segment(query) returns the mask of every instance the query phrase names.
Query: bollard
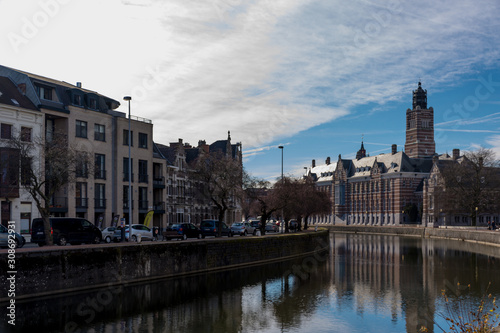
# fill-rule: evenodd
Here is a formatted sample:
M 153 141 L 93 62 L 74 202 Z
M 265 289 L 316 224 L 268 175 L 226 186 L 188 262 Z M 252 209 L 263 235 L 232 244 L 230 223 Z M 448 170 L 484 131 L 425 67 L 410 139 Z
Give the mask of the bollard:
M 141 243 L 141 240 L 142 238 L 140 234 L 138 234 L 137 237 L 137 243 Z
M 257 229 L 256 236 L 261 236 L 261 232 L 262 231 L 258 230 Z

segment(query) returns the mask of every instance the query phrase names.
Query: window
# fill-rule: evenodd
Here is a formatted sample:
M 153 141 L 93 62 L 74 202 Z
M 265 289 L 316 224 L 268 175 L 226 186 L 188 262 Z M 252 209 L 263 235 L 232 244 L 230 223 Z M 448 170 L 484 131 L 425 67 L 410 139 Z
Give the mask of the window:
M 76 120 L 76 137 L 87 138 L 87 122 L 78 120 Z
M 0 134 L 2 139 L 11 139 L 12 137 L 12 125 L 8 124 L 6 124 L 2 123 L 1 126 L 1 134 Z
M 72 103 L 77 106 L 82 106 L 82 99 L 81 95 L 75 94 L 73 95 L 73 99 Z
M 139 148 L 143 148 L 147 149 L 148 147 L 148 137 L 146 133 L 139 133 Z
M 83 182 L 77 182 L 76 185 L 75 193 L 76 197 L 75 196 L 76 202 L 76 207 L 79 208 L 87 208 L 88 206 L 87 187 L 87 183 Z
M 85 178 L 89 177 L 88 176 L 88 166 L 86 154 L 85 156 L 84 154 L 78 158 L 76 162 L 76 177 Z
M 127 145 L 129 144 L 128 141 L 129 136 L 128 135 L 128 130 L 123 130 L 123 145 Z M 131 130 L 130 135 L 131 140 L 130 145 L 133 146 L 133 130 L 132 132 Z
M 128 209 L 129 207 L 129 189 L 128 185 L 124 186 L 123 187 L 123 207 L 124 209 Z M 132 189 L 132 193 L 133 193 L 133 187 Z M 133 206 L 133 201 L 132 203 L 132 208 Z M 132 194 L 132 199 L 133 199 L 133 195 Z
M 31 184 L 32 164 L 32 158 L 28 157 L 21 157 L 21 161 L 20 159 L 21 165 L 21 184 L 25 186 L 29 185 Z
M 147 187 L 139 187 L 139 209 L 146 210 L 148 209 L 148 206 Z
M 32 129 L 27 127 L 21 127 L 21 141 L 27 142 L 31 142 L 32 140 Z
M 90 98 L 89 101 L 89 108 L 92 109 L 97 110 L 97 100 L 94 98 Z
M 95 154 L 95 179 L 106 179 L 105 160 L 105 155 L 103 154 Z
M 95 124 L 94 129 L 94 139 L 97 141 L 105 141 L 105 126 L 100 124 Z
M 52 92 L 53 88 L 45 86 L 43 86 L 35 85 L 36 91 L 39 98 L 46 100 L 52 100 Z
M 148 165 L 147 160 L 139 160 L 139 182 L 142 182 L 147 183 L 148 181 Z
M 0 147 L 0 192 L 3 196 L 7 196 L 10 190 L 13 190 L 15 195 L 17 189 L 19 172 L 19 153 L 16 149 L 10 148 L 4 148 Z M 6 189 L 7 193 L 3 193 Z
M 338 205 L 345 205 L 345 184 L 339 184 L 335 185 L 335 204 Z
M 104 208 L 106 207 L 105 202 L 105 184 L 95 184 L 95 208 Z
M 123 177 L 123 181 L 129 181 L 129 159 L 127 158 L 123 158 L 123 168 L 124 172 Z M 130 181 L 134 182 L 133 173 L 133 159 L 131 159 L 131 168 L 130 173 L 131 177 Z

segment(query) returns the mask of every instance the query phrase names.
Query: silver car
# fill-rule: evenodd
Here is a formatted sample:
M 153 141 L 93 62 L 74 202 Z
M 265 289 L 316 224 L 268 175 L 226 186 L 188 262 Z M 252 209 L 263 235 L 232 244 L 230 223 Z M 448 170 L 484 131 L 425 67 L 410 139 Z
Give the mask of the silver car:
M 248 222 L 235 222 L 237 223 L 233 223 L 231 227 L 231 232 L 232 230 L 233 234 L 238 235 L 245 236 L 249 234 L 255 235 L 256 230 L 257 229 Z
M 9 247 L 9 229 L 4 226 L 0 224 L 0 247 Z M 12 233 L 13 237 L 15 244 L 15 248 L 20 248 L 24 246 L 25 242 L 25 238 L 21 235 L 19 233 L 15 232 L 16 233 Z
M 125 226 L 125 237 L 126 241 L 132 240 L 130 241 L 136 242 L 140 236 L 141 240 L 153 240 L 153 235 L 152 230 L 144 225 L 140 224 L 132 224 L 131 228 L 132 228 L 131 238 L 130 236 L 129 229 L 128 225 Z M 117 242 L 121 241 L 121 228 L 117 228 L 115 231 L 113 240 Z
M 102 239 L 107 243 L 110 243 L 114 238 L 114 234 L 117 228 L 115 227 L 107 227 L 101 230 L 102 235 Z

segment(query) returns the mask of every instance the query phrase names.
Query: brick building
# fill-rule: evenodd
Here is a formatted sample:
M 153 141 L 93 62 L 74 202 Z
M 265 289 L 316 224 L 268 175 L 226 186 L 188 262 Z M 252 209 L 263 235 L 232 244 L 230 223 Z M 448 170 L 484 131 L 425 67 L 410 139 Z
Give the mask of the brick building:
M 446 157 L 436 155 L 434 137 L 434 111 L 432 107 L 427 108 L 427 91 L 423 89 L 419 81 L 417 90 L 413 91 L 413 108 L 406 111 L 406 138 L 404 151 L 397 151 L 397 145 L 392 145 L 391 153 L 368 156 L 363 141 L 355 159 L 344 159 L 339 155 L 336 163 L 331 164 L 329 157 L 324 165 L 316 166 L 315 160 L 305 176 L 311 177 L 316 181 L 316 185 L 324 191 L 328 192 L 332 202 L 332 212 L 328 215 L 311 217 L 309 223 L 319 223 L 359 225 L 397 225 L 421 222 L 421 217 L 415 218 L 411 211 L 422 213 L 424 180 L 429 177 L 434 162 L 433 156 L 438 160 Z

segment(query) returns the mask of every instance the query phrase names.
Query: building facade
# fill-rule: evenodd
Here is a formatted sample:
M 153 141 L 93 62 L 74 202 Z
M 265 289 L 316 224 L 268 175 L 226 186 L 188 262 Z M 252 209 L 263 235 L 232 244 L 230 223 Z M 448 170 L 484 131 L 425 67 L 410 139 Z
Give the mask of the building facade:
M 452 158 L 446 154 L 439 155 L 435 153 L 434 130 L 434 111 L 432 107 L 427 108 L 427 91 L 423 89 L 419 81 L 417 90 L 413 91 L 413 108 L 406 111 L 406 138 L 404 151 L 398 151 L 396 145 L 392 145 L 391 153 L 367 156 L 363 141 L 355 159 L 344 159 L 339 155 L 337 162 L 332 164 L 328 157 L 324 165 L 317 166 L 314 161 L 305 176 L 313 178 L 318 188 L 328 193 L 332 203 L 331 214 L 311 217 L 309 223 L 317 223 L 355 225 L 396 225 L 421 224 L 426 226 L 445 225 L 470 225 L 470 220 L 463 216 L 445 216 L 440 212 L 436 212 L 432 199 L 433 193 L 439 185 L 439 179 L 442 166 L 450 161 L 463 159 L 458 149 L 454 150 Z M 485 224 L 487 218 L 498 222 L 498 214 L 483 213 L 478 222 Z
M 6 77 L 0 77 L 0 188 L 1 222 L 5 227 L 9 221 L 16 221 L 15 230 L 20 233 L 29 233 L 32 219 L 40 216 L 32 197 L 23 187 L 23 183 L 30 181 L 24 177 L 22 171 L 26 166 L 21 163 L 18 149 L 11 144 L 11 140 L 19 140 L 29 145 L 42 135 L 44 126 L 44 114 L 21 92 L 13 81 Z M 32 167 L 38 169 L 44 168 L 41 160 L 25 161 L 30 162 Z M 33 155 L 41 155 L 38 146 L 34 145 Z

